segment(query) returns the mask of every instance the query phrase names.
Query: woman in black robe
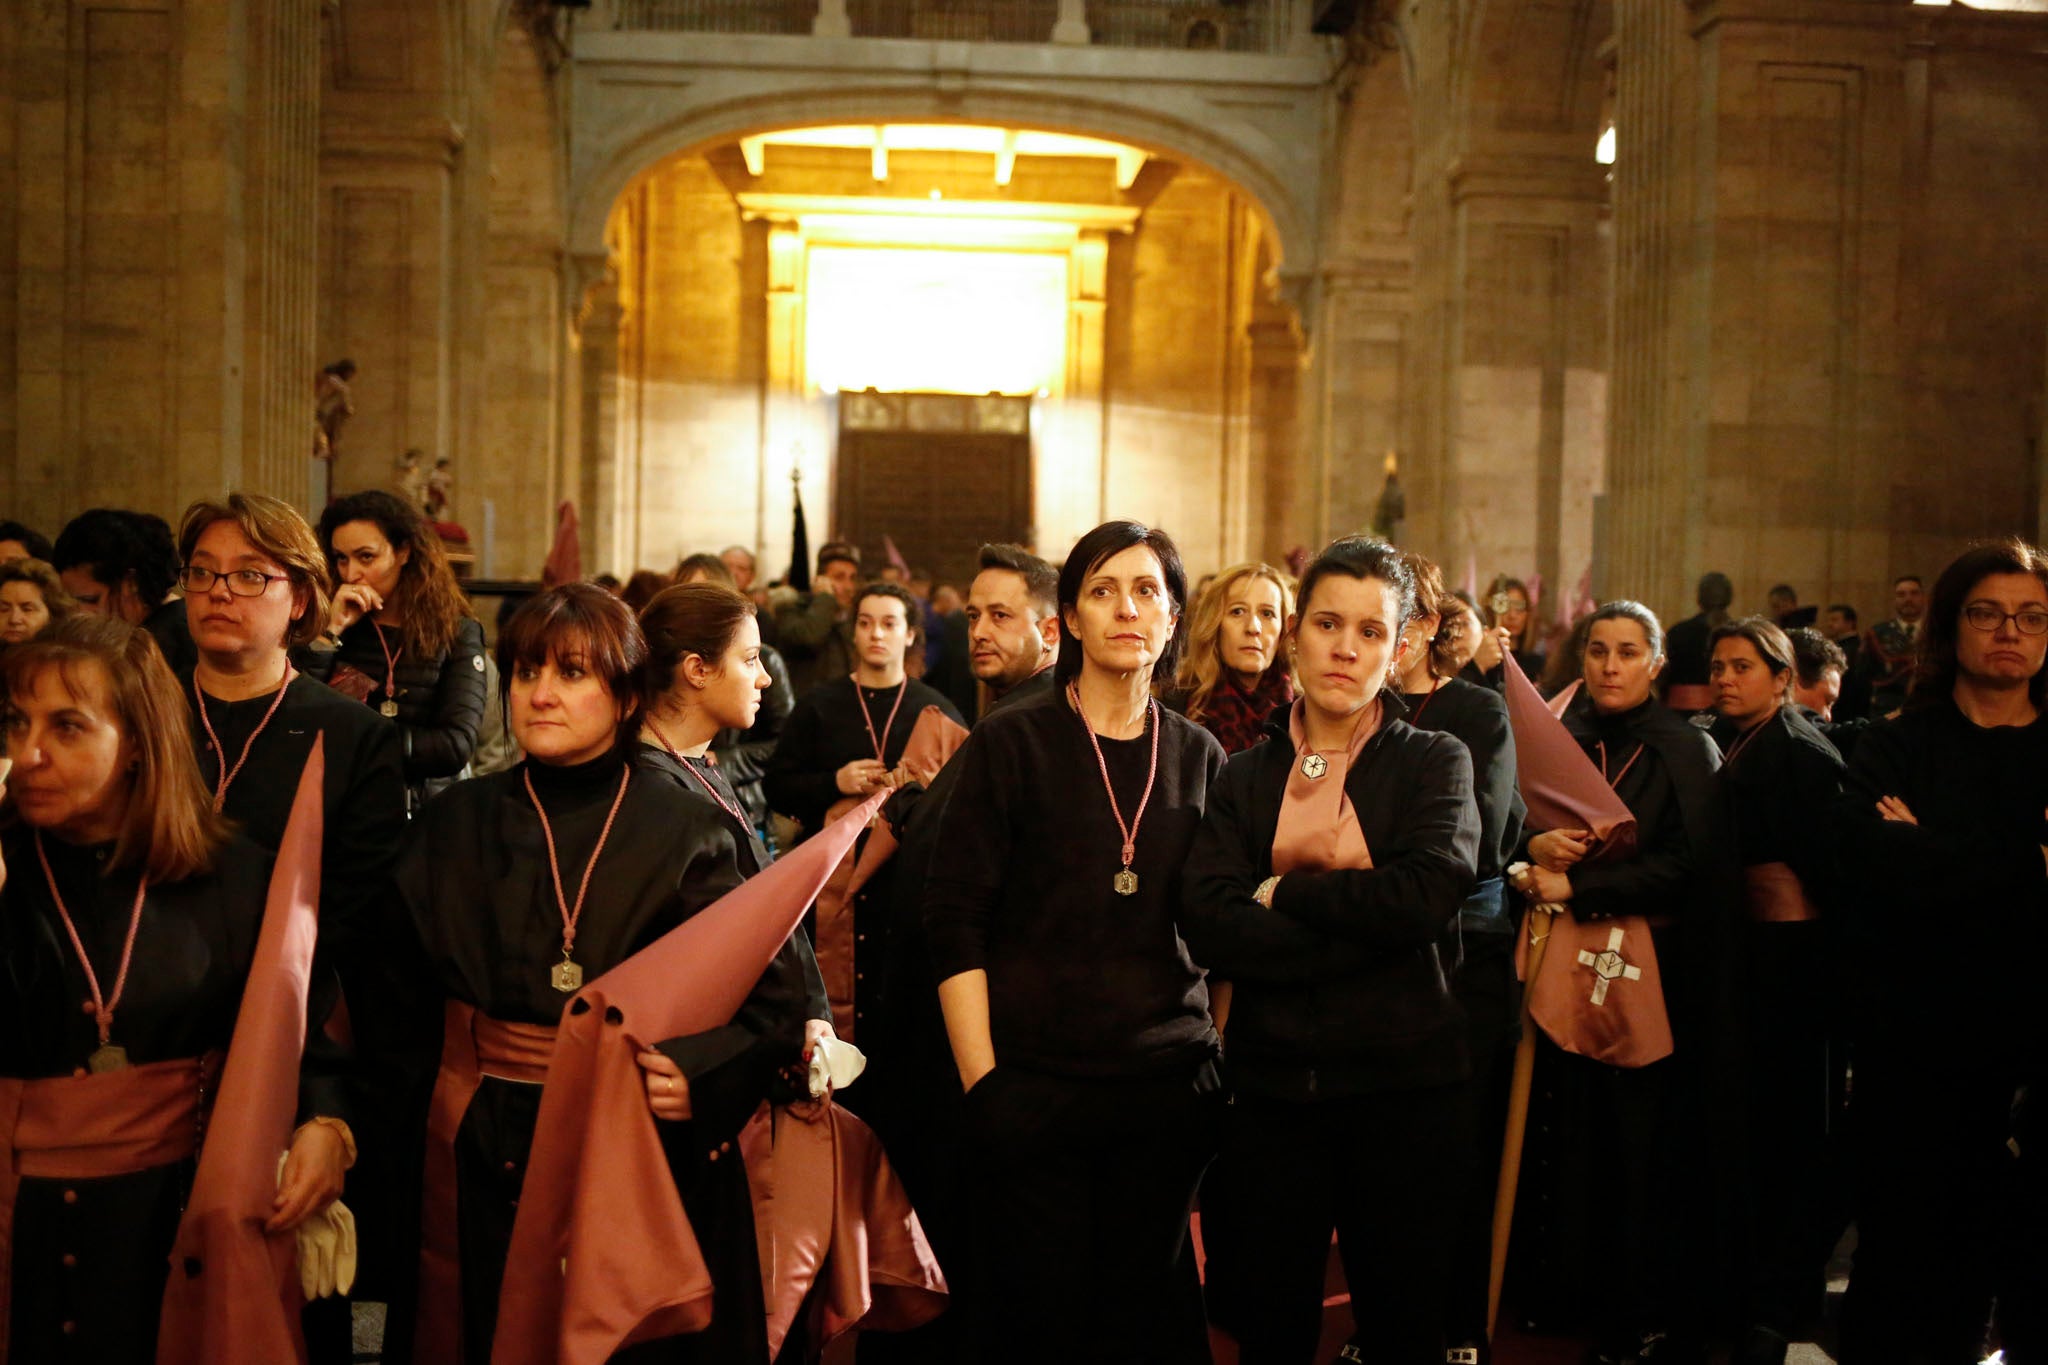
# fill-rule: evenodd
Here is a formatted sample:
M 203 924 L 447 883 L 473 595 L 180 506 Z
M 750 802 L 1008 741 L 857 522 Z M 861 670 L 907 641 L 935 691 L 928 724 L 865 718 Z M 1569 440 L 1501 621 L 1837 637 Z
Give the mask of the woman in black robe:
M 7 1308 L 10 1361 L 141 1365 L 153 1361 L 169 1255 L 197 1163 L 197 1133 L 233 1029 L 264 912 L 271 858 L 215 815 L 194 762 L 177 682 L 147 633 L 113 616 L 75 618 L 9 651 L 0 669 L 12 770 L 6 778 L 14 824 L 0 836 L 0 1086 L 9 1090 L 5 1160 L 21 1175 L 11 1211 L 12 1277 L 0 1285 Z M 300 1117 L 269 1228 L 294 1228 L 338 1197 L 351 1145 L 339 1077 L 312 1066 L 301 1080 Z M 58 1114 L 69 1146 L 33 1136 L 36 1114 Z M 114 1154 L 146 1135 L 156 1158 Z M 39 1175 L 39 1165 L 85 1170 L 83 1178 Z
M 1663 632 L 1655 615 L 1638 603 L 1618 600 L 1590 617 L 1583 673 L 1585 688 L 1564 713 L 1567 727 L 1637 820 L 1635 849 L 1627 858 L 1585 863 L 1589 834 L 1583 830 L 1531 830 L 1524 843 L 1536 899 L 1565 905 L 1579 922 L 1640 915 L 1649 922 L 1674 1040 L 1674 1055 L 1638 1068 L 1612 1067 L 1541 1040 L 1516 1222 L 1524 1247 L 1521 1308 L 1538 1322 L 1582 1314 L 1594 1332 L 1594 1361 L 1648 1359 L 1675 1350 L 1674 1331 L 1692 1337 L 1703 1329 L 1689 1297 L 1700 1289 L 1690 1257 L 1706 1255 L 1697 1105 L 1714 1056 L 1719 991 L 1713 966 L 1724 954 L 1724 907 L 1717 893 L 1713 774 L 1720 759 L 1711 739 L 1655 700 L 1651 686 L 1663 668 Z
M 1725 798 L 1725 826 L 1742 879 L 1741 962 L 1743 1055 L 1747 1083 L 1743 1314 L 1748 1328 L 1739 1365 L 1782 1365 L 1789 1341 L 1814 1339 L 1824 1305 L 1826 1261 L 1842 1227 L 1828 1159 L 1847 1074 L 1834 1020 L 1821 900 L 1833 884 L 1824 824 L 1840 797 L 1844 764 L 1832 746 L 1791 702 L 1796 666 L 1792 642 L 1778 626 L 1758 616 L 1719 625 L 1712 634 L 1710 673 L 1719 717 L 1732 733 L 1718 781 Z
M 449 1003 L 442 1078 L 430 1143 L 418 1359 L 479 1364 L 489 1358 L 502 1278 L 556 1024 L 573 993 L 741 883 L 751 860 L 747 839 L 720 803 L 634 761 L 643 638 L 624 603 L 593 585 L 569 584 L 532 598 L 510 621 L 498 644 L 512 725 L 527 760 L 507 772 L 458 784 L 428 804 L 399 863 L 398 889 L 424 947 L 430 990 Z M 712 1323 L 704 1332 L 628 1348 L 616 1358 L 637 1361 L 766 1362 L 764 1311 L 745 1170 L 734 1153 L 735 1139 L 784 1066 L 797 1069 L 813 997 L 799 934 L 783 950 L 730 1026 L 664 1042 L 640 1058 L 672 1170 L 716 1287 Z M 442 1099 L 467 1050 L 482 1073 L 466 1105 L 455 1112 Z M 435 1187 L 436 1142 L 452 1147 L 453 1192 Z M 440 1221 L 453 1193 L 454 1226 Z
M 1463 1201 L 1446 1326 L 1449 1349 L 1477 1354 L 1487 1339 L 1487 1291 L 1491 1252 L 1492 1216 L 1515 1044 L 1519 1036 L 1520 991 L 1514 968 L 1515 922 L 1502 873 L 1521 840 L 1526 810 L 1518 789 L 1514 739 L 1501 691 L 1458 677 L 1447 627 L 1464 605 L 1445 589 L 1439 565 L 1413 553 L 1403 556 L 1417 582 L 1417 614 L 1404 633 L 1409 645 L 1396 681 L 1411 727 L 1450 733 L 1463 743 L 1472 762 L 1474 795 L 1480 822 L 1475 885 L 1465 898 L 1441 948 L 1454 995 L 1463 1011 L 1472 1070 L 1467 1110 L 1472 1164 L 1459 1193 Z
M 406 828 L 406 798 L 400 733 L 393 722 L 293 668 L 286 651 L 317 636 L 328 616 L 326 561 L 312 528 L 291 504 L 265 495 L 236 493 L 189 506 L 179 526 L 180 579 L 197 659 L 184 688 L 193 705 L 189 733 L 217 809 L 259 846 L 273 854 L 282 842 L 302 769 L 315 743 L 323 744 L 322 863 L 316 997 L 325 1003 L 337 982 L 348 1008 L 340 1038 L 316 1035 L 308 1045 L 350 1072 L 357 1101 L 361 1162 L 350 1185 L 364 1271 L 354 1292 L 361 1298 L 393 1302 L 386 1333 L 406 1331 L 410 1275 L 399 1272 L 418 1223 L 407 1192 L 418 1182 L 405 1117 L 416 1114 L 432 1071 L 405 1070 L 398 1051 L 407 1023 L 395 1009 L 385 945 L 410 933 L 391 903 L 390 874 Z M 352 1313 L 347 1295 L 309 1304 L 305 1321 L 310 1356 L 314 1363 L 349 1360 L 353 1352 Z
M 2042 1164 L 2048 1143 L 2039 1131 L 2048 1039 L 2039 1002 L 2039 968 L 2048 952 L 2048 670 L 2048 557 L 2024 542 L 2003 541 L 1972 547 L 1945 569 L 1931 595 L 1920 662 L 1904 712 L 1865 731 L 1856 746 L 1840 822 L 1842 868 L 1850 892 L 1842 907 L 1856 1064 L 1851 1112 L 1858 1242 L 1841 1332 L 1843 1361 L 1924 1362 L 1979 1359 L 1994 1293 L 2008 1360 L 2043 1348 Z
M 1357 1323 L 1351 1347 L 1361 1360 L 1427 1365 L 1440 1363 L 1457 1219 L 1445 1216 L 1446 1196 L 1467 1174 L 1469 1068 L 1463 1015 L 1449 988 L 1439 950 L 1472 886 L 1481 825 L 1468 753 L 1458 739 L 1407 725 L 1402 704 L 1385 693 L 1406 648 L 1402 630 L 1414 604 L 1414 579 L 1400 555 L 1382 541 L 1353 537 L 1330 545 L 1307 570 L 1285 635 L 1302 696 L 1262 743 L 1233 757 L 1214 784 L 1186 873 L 1183 917 L 1191 952 L 1231 988 L 1224 1050 L 1234 1097 L 1213 1179 L 1204 1188 L 1205 1230 L 1231 1272 L 1228 1322 L 1247 1365 L 1307 1365 L 1316 1359 L 1331 1235 L 1335 1228 Z

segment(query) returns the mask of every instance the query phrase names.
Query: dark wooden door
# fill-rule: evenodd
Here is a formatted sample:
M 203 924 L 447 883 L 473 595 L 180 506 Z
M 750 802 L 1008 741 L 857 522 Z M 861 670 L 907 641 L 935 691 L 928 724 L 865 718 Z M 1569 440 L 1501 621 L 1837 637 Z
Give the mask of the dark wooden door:
M 836 536 L 857 544 L 870 573 L 887 560 L 882 537 L 890 536 L 911 564 L 965 591 L 976 570 L 979 545 L 992 541 L 1029 541 L 1032 497 L 1029 398 L 874 392 L 841 394 L 834 520 Z

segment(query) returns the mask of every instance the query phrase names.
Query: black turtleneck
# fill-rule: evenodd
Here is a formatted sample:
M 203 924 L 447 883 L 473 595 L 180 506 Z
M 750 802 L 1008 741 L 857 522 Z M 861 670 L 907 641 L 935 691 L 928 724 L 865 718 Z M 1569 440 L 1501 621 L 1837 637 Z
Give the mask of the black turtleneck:
M 270 859 L 245 840 L 237 839 L 221 857 L 216 873 L 149 888 L 127 980 L 115 1016 L 112 1041 L 126 1049 L 133 1064 L 195 1056 L 228 1043 L 261 921 Z M 0 1075 L 25 1078 L 70 1075 L 99 1046 L 94 1019 L 79 1007 L 91 994 L 37 858 L 34 830 L 18 825 L 3 837 L 7 882 L 0 894 Z M 113 993 L 140 875 L 133 868 L 110 871 L 112 844 L 73 845 L 47 835 L 43 842 L 54 880 L 106 994 Z

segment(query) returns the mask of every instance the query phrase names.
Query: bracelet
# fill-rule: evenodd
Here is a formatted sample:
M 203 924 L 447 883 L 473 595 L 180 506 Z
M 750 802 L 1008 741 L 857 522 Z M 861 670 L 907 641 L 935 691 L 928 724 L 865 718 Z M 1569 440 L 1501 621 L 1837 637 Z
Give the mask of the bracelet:
M 1277 875 L 1269 877 L 1259 884 L 1254 894 L 1254 898 L 1263 906 L 1270 908 L 1272 895 L 1282 877 Z

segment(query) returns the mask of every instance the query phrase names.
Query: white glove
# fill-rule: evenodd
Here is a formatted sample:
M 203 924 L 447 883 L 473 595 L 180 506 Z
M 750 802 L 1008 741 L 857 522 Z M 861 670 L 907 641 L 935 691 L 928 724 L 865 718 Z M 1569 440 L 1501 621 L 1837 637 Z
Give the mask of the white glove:
M 865 1070 L 866 1056 L 853 1044 L 831 1037 L 814 1047 L 809 1067 L 808 1086 L 812 1098 L 822 1097 L 830 1090 L 843 1089 L 853 1083 Z
M 297 1255 L 302 1292 L 307 1301 L 335 1295 L 347 1295 L 352 1288 L 357 1268 L 357 1235 L 353 1214 L 338 1198 L 323 1210 L 308 1217 L 296 1230 Z M 279 1178 L 282 1183 L 285 1157 L 280 1156 Z

